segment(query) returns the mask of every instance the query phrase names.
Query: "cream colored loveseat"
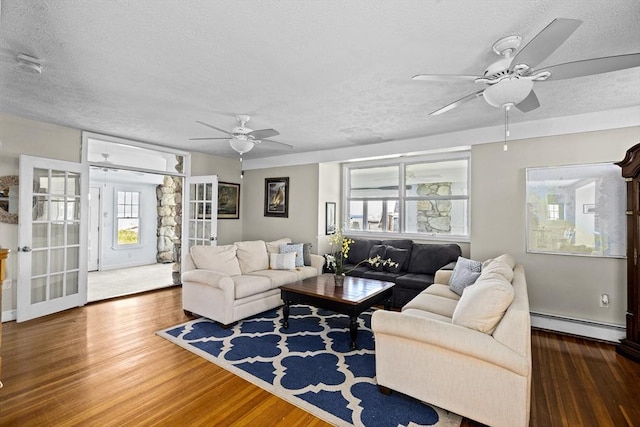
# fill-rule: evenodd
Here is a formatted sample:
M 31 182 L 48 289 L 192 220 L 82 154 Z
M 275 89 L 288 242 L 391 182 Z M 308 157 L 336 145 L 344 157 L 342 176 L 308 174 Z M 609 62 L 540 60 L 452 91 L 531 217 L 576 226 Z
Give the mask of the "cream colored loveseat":
M 286 238 L 277 241 L 267 242 L 260 240 L 254 241 L 236 242 L 232 245 L 216 246 L 193 246 L 185 257 L 182 276 L 183 310 L 208 318 L 227 326 L 236 321 L 265 311 L 282 305 L 278 286 L 321 274 L 324 258 L 315 254 L 309 254 L 311 266 L 301 266 L 285 269 L 280 265 L 270 269 L 272 254 L 278 254 L 280 244 L 292 243 L 290 239 Z
M 392 389 L 482 423 L 492 426 L 516 427 L 529 425 L 532 365 L 529 305 L 524 269 L 507 254 L 493 260 L 485 261 L 481 274 L 474 284 L 464 289 L 461 297 L 451 291 L 448 285 L 452 271 L 437 271 L 434 283 L 402 308 L 402 312 L 376 310 L 372 317 L 372 328 L 375 336 L 377 381 L 382 391 Z

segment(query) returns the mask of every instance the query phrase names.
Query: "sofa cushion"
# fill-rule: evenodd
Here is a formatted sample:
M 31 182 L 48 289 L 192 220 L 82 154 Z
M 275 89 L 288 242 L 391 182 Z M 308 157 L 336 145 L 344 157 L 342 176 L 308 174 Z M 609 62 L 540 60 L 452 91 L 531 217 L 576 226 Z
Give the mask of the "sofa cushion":
M 450 289 L 458 295 L 462 295 L 463 291 L 466 287 L 475 283 L 481 273 L 482 266 L 482 262 L 472 260 L 462 257 L 458 257 L 457 261 L 452 274 L 449 280 Z
M 235 300 L 255 295 L 272 289 L 272 282 L 270 278 L 261 276 L 244 274 L 242 275 L 233 277 L 235 292 Z M 275 272 L 289 273 L 288 271 L 278 270 Z
M 266 243 L 262 240 L 255 241 L 251 241 L 235 242 L 237 249 L 236 253 L 242 274 L 247 274 L 259 270 L 265 270 L 269 268 L 269 259 L 266 248 Z
M 392 273 L 384 271 L 377 271 L 368 269 L 366 272 L 363 272 L 361 277 L 369 279 L 373 279 L 383 281 L 394 282 L 400 274 L 398 273 Z
M 497 258 L 488 263 L 485 262 L 483 265 L 481 277 L 486 274 L 495 273 L 500 275 L 510 282 L 513 280 L 514 274 L 512 267 L 510 267 L 508 263 Z
M 408 250 L 403 264 L 399 266 L 401 271 L 406 271 L 408 267 L 410 259 L 410 255 L 413 245 L 413 241 L 409 239 L 392 239 L 388 240 L 384 240 L 380 243 L 388 246 L 386 247 L 391 247 L 399 249 L 403 249 Z
M 452 319 L 452 323 L 482 332 L 488 334 L 492 333 L 502 318 L 505 312 L 513 300 L 515 295 L 513 287 L 506 279 L 499 274 L 495 273 L 488 273 L 477 280 L 475 284 L 464 289 L 463 293 L 453 313 Z
M 288 253 L 280 254 L 272 253 L 269 254 L 270 258 L 270 268 L 277 270 L 291 270 L 295 269 L 295 265 L 296 253 Z
M 429 286 L 434 282 L 434 274 L 427 274 L 405 273 L 397 277 L 395 282 L 396 284 L 396 288 L 400 287 L 414 290 L 420 292 Z
M 211 270 L 233 276 L 242 274 L 241 269 L 236 254 L 237 249 L 235 245 L 211 246 L 207 245 L 196 245 L 191 247 L 190 252 L 191 257 L 197 269 L 202 269 Z
M 348 254 L 346 258 L 345 263 L 350 264 L 357 264 L 365 259 L 369 257 L 369 252 L 373 246 L 381 244 L 381 240 L 367 239 L 352 239 L 353 241 L 350 245 Z
M 514 257 L 509 254 L 504 254 L 492 259 L 487 259 L 483 264 L 483 268 L 490 263 L 495 260 L 496 261 L 501 261 L 507 263 L 512 270 L 515 267 L 516 263 Z
M 302 243 L 298 244 L 280 244 L 280 253 L 283 254 L 287 253 L 291 253 L 295 254 L 295 266 L 300 267 L 304 266 L 303 248 L 303 244 Z
M 410 261 L 407 270 L 409 273 L 428 274 L 433 275 L 439 269 L 452 261 L 456 261 L 458 257 L 462 255 L 460 247 L 456 244 L 422 244 L 414 243 L 411 250 Z
M 384 245 L 373 245 L 369 253 L 368 258 L 372 260 L 379 256 L 380 259 L 376 262 L 371 263 L 367 262 L 364 263 L 369 269 L 377 271 L 383 271 L 383 261 L 386 257 L 385 258 L 385 254 L 387 247 Z
M 280 245 L 283 244 L 287 244 L 292 242 L 290 238 L 283 238 L 278 240 L 267 242 L 265 243 L 266 247 L 268 253 L 280 253 Z
M 303 261 L 305 266 L 311 266 L 311 250 L 312 244 L 310 243 L 287 243 L 290 245 L 302 244 L 303 246 Z
M 386 264 L 383 268 L 385 272 L 386 271 L 393 273 L 399 273 L 403 270 L 403 266 L 408 263 L 410 250 L 398 248 L 391 246 L 387 246 L 384 258 L 391 260 L 391 262 L 395 263 L 394 265 L 390 265 Z
M 437 314 L 451 319 L 456 307 L 458 301 L 438 295 L 426 293 L 426 291 L 423 291 L 405 305 L 402 309 L 403 312 L 409 309 L 416 309 Z

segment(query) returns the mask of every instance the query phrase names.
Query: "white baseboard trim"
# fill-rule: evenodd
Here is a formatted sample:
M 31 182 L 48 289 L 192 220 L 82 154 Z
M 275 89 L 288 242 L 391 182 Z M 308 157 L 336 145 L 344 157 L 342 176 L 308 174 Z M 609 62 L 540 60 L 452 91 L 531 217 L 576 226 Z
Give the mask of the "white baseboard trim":
M 626 329 L 625 325 L 612 324 L 568 317 L 535 312 L 531 312 L 531 326 L 537 328 L 591 338 L 599 340 L 617 343 L 626 336 Z
M 16 320 L 16 310 L 14 309 L 15 310 L 4 311 L 2 312 L 1 317 L 1 321 L 2 323 L 11 321 Z

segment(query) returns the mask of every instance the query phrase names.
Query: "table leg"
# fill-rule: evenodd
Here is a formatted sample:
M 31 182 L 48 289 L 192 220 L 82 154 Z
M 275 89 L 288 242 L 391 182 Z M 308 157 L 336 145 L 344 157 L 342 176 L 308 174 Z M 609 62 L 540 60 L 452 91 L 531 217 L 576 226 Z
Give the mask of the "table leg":
M 356 342 L 358 329 L 357 326 L 357 322 L 358 316 L 356 315 L 354 316 L 350 316 L 350 328 L 351 346 L 351 350 L 355 350 L 356 348 Z
M 290 310 L 290 305 L 288 301 L 285 301 L 283 308 L 283 326 L 286 330 L 289 326 L 288 321 Z
M 392 298 L 390 297 L 384 301 L 384 310 L 388 310 L 387 311 L 391 309 L 391 306 Z

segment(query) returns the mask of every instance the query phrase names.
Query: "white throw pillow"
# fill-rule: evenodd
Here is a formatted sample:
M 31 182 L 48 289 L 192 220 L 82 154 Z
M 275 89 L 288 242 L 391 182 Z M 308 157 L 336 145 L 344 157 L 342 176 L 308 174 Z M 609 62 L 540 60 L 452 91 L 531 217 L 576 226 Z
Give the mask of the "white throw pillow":
M 203 269 L 215 271 L 232 276 L 238 275 L 242 274 L 238 260 L 236 256 L 236 245 L 213 246 L 205 245 L 196 245 L 191 247 L 190 254 L 197 269 Z
M 261 240 L 256 241 L 251 241 L 235 242 L 237 249 L 237 256 L 242 274 L 247 274 L 256 271 L 269 269 L 269 259 L 266 248 L 265 242 Z
M 452 323 L 482 332 L 488 334 L 492 333 L 502 318 L 505 312 L 513 300 L 515 295 L 513 287 L 505 278 L 496 273 L 489 273 L 480 277 L 473 286 L 465 288 L 461 297 L 457 304 L 452 317 Z
M 282 254 L 270 253 L 270 268 L 277 270 L 291 270 L 295 269 L 295 265 L 296 253 L 290 253 Z

